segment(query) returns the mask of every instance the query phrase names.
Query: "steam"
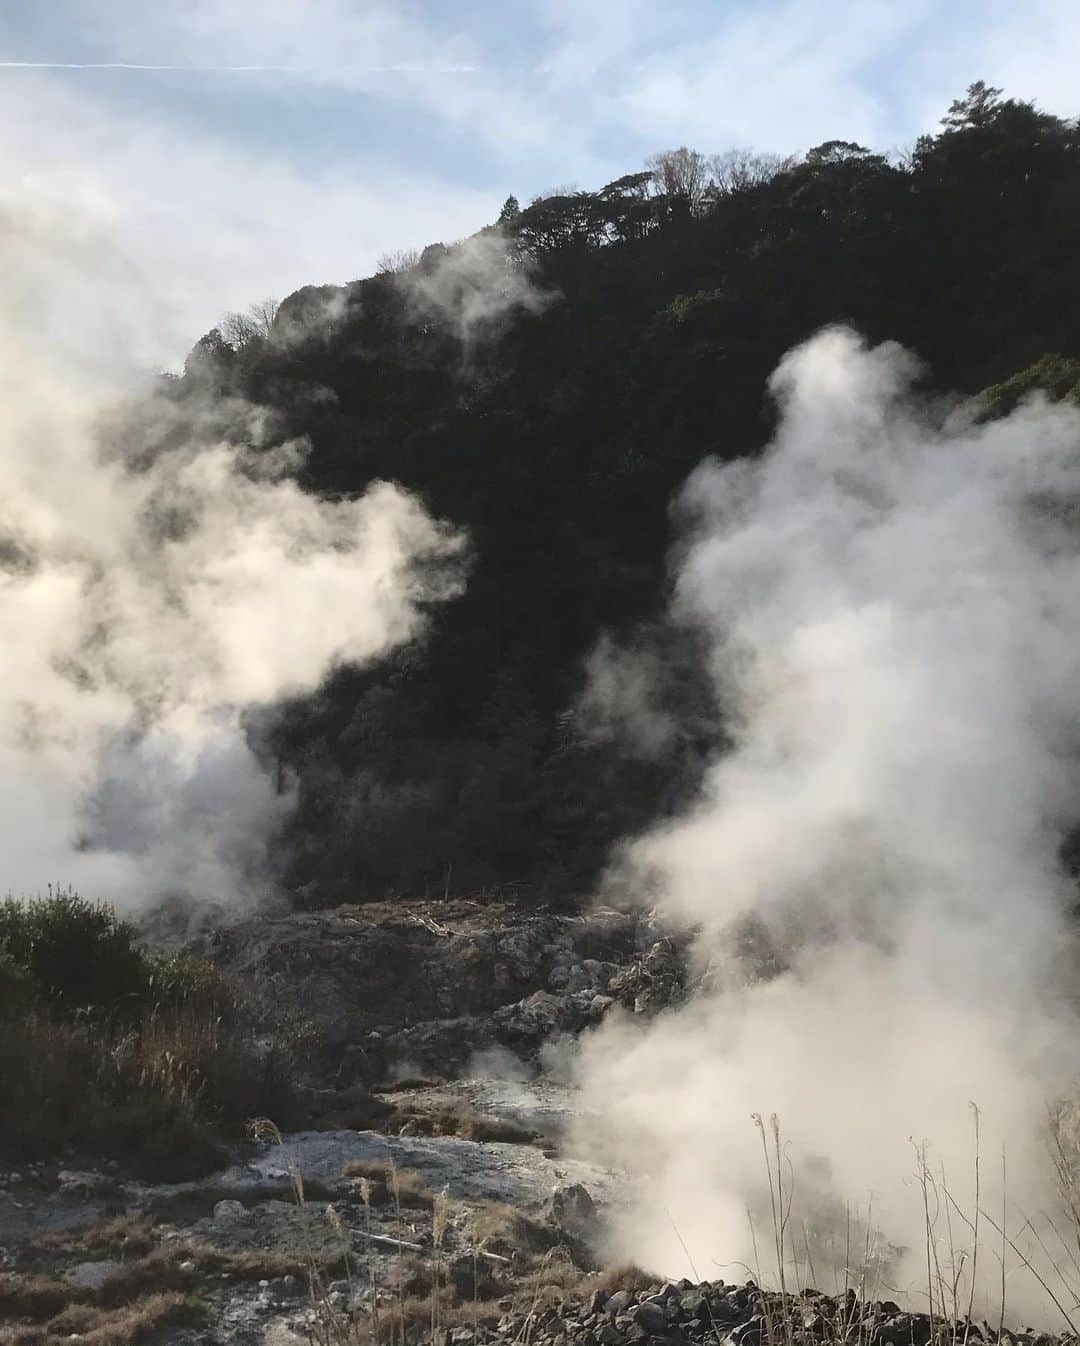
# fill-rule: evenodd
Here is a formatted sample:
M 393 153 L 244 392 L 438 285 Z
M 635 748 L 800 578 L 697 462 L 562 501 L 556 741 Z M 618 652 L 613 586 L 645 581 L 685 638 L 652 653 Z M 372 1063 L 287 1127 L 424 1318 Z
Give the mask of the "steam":
M 552 296 L 537 286 L 524 259 L 515 254 L 511 241 L 498 230 L 487 230 L 449 247 L 434 245 L 426 249 L 416 262 L 399 271 L 395 278 L 417 321 L 437 321 L 447 324 L 466 347 L 482 334 L 489 333 L 514 312 L 538 313 L 546 307 Z
M 1068 1001 L 1066 905 L 1075 897 L 1058 861 L 1060 841 L 1080 805 L 1076 704 L 1080 658 L 1080 541 L 1073 522 L 1080 493 L 1080 412 L 1036 400 L 993 425 L 942 425 L 941 411 L 912 395 L 917 362 L 895 344 L 870 348 L 849 330 L 827 330 L 786 356 L 770 381 L 781 415 L 775 438 L 761 459 L 701 465 L 679 502 L 688 537 L 677 572 L 676 613 L 709 633 L 713 674 L 735 746 L 712 765 L 694 809 L 627 845 L 611 878 L 691 932 L 697 995 L 650 1023 L 608 1020 L 582 1048 L 583 1143 L 648 1177 L 638 1204 L 615 1224 L 613 1252 L 675 1276 L 740 1262 L 776 1279 L 764 1160 L 751 1113 L 778 1114 L 785 1148 L 784 1185 L 795 1193 L 785 1253 L 789 1283 L 808 1281 L 804 1236 L 828 1291 L 833 1269 L 856 1257 L 844 1245 L 847 1216 L 870 1226 L 877 1291 L 926 1292 L 925 1218 L 916 1151 L 922 1142 L 937 1185 L 938 1241 L 946 1236 L 941 1177 L 967 1214 L 974 1212 L 974 1102 L 980 1109 L 983 1209 L 1001 1211 L 1001 1150 L 1008 1158 L 1009 1234 L 1055 1202 L 1044 1148 L 1048 1106 L 1074 1089 L 1080 1067 L 1080 1025 Z M 953 1213 L 956 1254 L 970 1253 L 971 1233 Z M 1000 1271 L 983 1243 L 985 1282 L 995 1284 Z M 1024 1304 L 1025 1286 L 1013 1279 L 1008 1292 L 1015 1311 Z
M 10 274 L 0 324 L 0 636 L 5 654 L 0 670 L 0 823 L 5 839 L 5 883 L 15 893 L 35 893 L 53 879 L 126 906 L 175 894 L 217 901 L 253 900 L 270 892 L 266 845 L 291 803 L 289 787 L 252 754 L 244 726 L 261 705 L 315 687 L 335 663 L 373 659 L 418 631 L 424 603 L 447 597 L 457 589 L 460 539 L 429 517 L 415 498 L 379 482 L 357 500 L 320 501 L 302 492 L 289 474 L 309 449 L 303 440 L 287 440 L 266 409 L 204 391 L 186 407 L 133 371 L 174 335 L 151 287 L 114 248 L 108 203 L 85 201 L 80 211 L 53 212 L 24 193 L 0 214 Z M 136 396 L 139 415 L 116 412 L 117 401 Z
M 675 731 L 674 718 L 659 701 L 655 691 L 663 676 L 658 656 L 649 649 L 630 651 L 621 648 L 603 634 L 588 659 L 586 688 L 577 710 L 578 721 L 583 732 L 595 742 L 622 741 L 646 760 L 660 757 L 668 746 Z

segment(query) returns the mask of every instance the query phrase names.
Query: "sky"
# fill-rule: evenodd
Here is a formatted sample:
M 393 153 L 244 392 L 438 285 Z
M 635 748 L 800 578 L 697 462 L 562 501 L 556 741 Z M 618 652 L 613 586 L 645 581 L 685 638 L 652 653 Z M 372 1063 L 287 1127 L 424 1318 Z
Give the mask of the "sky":
M 139 0 L 8 0 L 0 12 L 0 210 L 31 197 L 36 208 L 69 212 L 107 228 L 129 265 L 154 284 L 161 312 L 143 356 L 169 362 L 228 310 L 311 283 L 341 283 L 371 272 L 384 253 L 462 237 L 491 221 L 510 192 L 524 201 L 559 186 L 595 187 L 639 167 L 650 153 L 686 144 L 708 153 L 742 145 L 789 154 L 831 138 L 854 139 L 883 151 L 898 151 L 936 124 L 952 99 L 979 77 L 1065 117 L 1080 112 L 1072 87 L 1080 34 L 1080 7 L 1068 0 L 858 0 L 511 0 L 192 0 L 162 7 Z

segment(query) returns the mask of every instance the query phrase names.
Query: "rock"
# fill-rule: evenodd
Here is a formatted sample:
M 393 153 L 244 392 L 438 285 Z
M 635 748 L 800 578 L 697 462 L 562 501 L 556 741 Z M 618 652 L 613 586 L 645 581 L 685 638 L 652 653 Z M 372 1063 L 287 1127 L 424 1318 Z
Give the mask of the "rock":
M 615 1293 L 608 1298 L 605 1305 L 605 1312 L 612 1317 L 624 1312 L 633 1302 L 633 1296 L 630 1291 L 622 1290 Z
M 685 970 L 681 959 L 671 940 L 666 938 L 655 942 L 639 960 L 610 979 L 607 986 L 607 993 L 636 1013 L 653 1013 L 681 999 L 685 988 Z
M 225 1199 L 215 1203 L 213 1210 L 213 1218 L 219 1221 L 232 1223 L 249 1219 L 249 1211 L 239 1200 Z
M 373 1095 L 365 1085 L 354 1084 L 342 1089 L 309 1089 L 302 1092 L 308 1115 L 309 1124 L 316 1123 L 320 1129 L 333 1130 L 353 1129 L 358 1130 L 376 1129 L 392 1112 L 391 1108 Z
M 99 1290 L 104 1283 L 123 1264 L 114 1260 L 82 1262 L 68 1268 L 63 1274 L 66 1281 L 82 1289 Z
M 438 1078 L 446 1078 L 461 1073 L 470 1057 L 492 1045 L 493 1040 L 490 1021 L 474 1016 L 428 1020 L 402 1029 L 392 1034 L 385 1042 L 385 1055 L 387 1064 L 407 1067 L 409 1074 L 426 1073 Z
M 667 1318 L 662 1304 L 654 1298 L 639 1304 L 634 1313 L 635 1322 L 650 1335 L 656 1335 L 664 1333 L 667 1329 Z
M 597 1214 L 595 1204 L 589 1191 L 580 1183 L 569 1183 L 555 1188 L 549 1200 L 546 1213 L 549 1221 L 559 1229 L 577 1239 L 588 1240 L 596 1234 Z
M 62 1170 L 57 1173 L 57 1182 L 62 1193 L 66 1195 L 82 1195 L 94 1193 L 102 1184 L 102 1178 L 97 1174 L 89 1172 L 66 1170 Z
M 567 998 L 554 995 L 545 991 L 538 991 L 524 1000 L 498 1010 L 493 1017 L 496 1032 L 500 1040 L 514 1046 L 536 1049 L 544 1041 L 569 1027 Z
M 486 1018 L 545 984 L 555 990 L 599 989 L 605 967 L 633 956 L 635 919 L 616 913 L 588 918 L 557 916 L 506 903 L 485 907 L 466 901 L 398 901 L 288 914 L 239 922 L 208 934 L 205 952 L 227 971 L 252 977 L 308 1015 L 330 1047 L 334 1075 L 346 1047 L 361 1044 L 371 1052 L 370 1069 L 378 1068 L 381 1044 L 406 1027 L 459 1016 Z M 357 1063 L 366 1082 L 372 1082 L 363 1061 Z

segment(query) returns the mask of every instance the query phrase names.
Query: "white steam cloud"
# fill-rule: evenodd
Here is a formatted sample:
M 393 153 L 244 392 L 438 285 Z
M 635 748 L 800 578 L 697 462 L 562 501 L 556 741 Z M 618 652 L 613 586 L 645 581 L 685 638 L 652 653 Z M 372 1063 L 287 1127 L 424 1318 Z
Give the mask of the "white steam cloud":
M 550 303 L 554 295 L 537 287 L 526 259 L 517 254 L 510 239 L 494 229 L 475 234 L 452 246 L 432 245 L 415 261 L 397 271 L 395 278 L 416 320 L 445 322 L 466 346 L 482 335 L 489 334 L 515 312 L 539 313 Z
M 1048 1105 L 1073 1091 L 1080 1069 L 1080 1025 L 1069 1001 L 1066 907 L 1075 897 L 1058 861 L 1061 838 L 1080 810 L 1077 697 L 1080 680 L 1080 411 L 1036 401 L 996 424 L 951 426 L 910 392 L 917 362 L 895 344 L 869 348 L 849 330 L 827 330 L 786 356 L 770 382 L 782 416 L 773 443 L 759 460 L 703 464 L 681 498 L 690 536 L 678 570 L 677 613 L 709 632 L 714 674 L 735 746 L 713 764 L 694 810 L 628 845 L 613 876 L 691 931 L 697 995 L 648 1024 L 608 1020 L 582 1047 L 583 1143 L 649 1177 L 638 1202 L 613 1228 L 614 1252 L 669 1274 L 725 1275 L 715 1264 L 745 1264 L 776 1280 L 764 1161 L 752 1114 L 779 1115 L 795 1198 L 785 1248 L 788 1283 L 809 1281 L 803 1240 L 807 1237 L 825 1290 L 845 1254 L 846 1207 L 875 1227 L 876 1294 L 926 1292 L 925 1216 L 913 1144 L 928 1143 L 928 1163 L 969 1216 L 974 1211 L 974 1102 L 981 1110 L 982 1208 L 1001 1213 L 1001 1147 L 1008 1157 L 1009 1232 L 1042 1259 L 1018 1212 L 1036 1217 L 1055 1201 L 1044 1146 Z M 971 1255 L 971 1232 L 937 1191 L 941 1259 L 949 1210 L 957 1260 Z M 1001 1273 L 987 1242 L 999 1239 L 984 1220 L 981 1280 L 992 1287 Z M 1009 1274 L 1014 1312 L 1039 1300 L 1033 1280 Z M 751 926 L 756 934 L 757 966 L 739 954 Z
M 17 894 L 39 892 L 53 879 L 126 906 L 176 894 L 222 903 L 256 898 L 273 889 L 266 868 L 267 841 L 291 804 L 288 786 L 257 762 L 244 735 L 243 716 L 278 697 L 314 688 L 335 663 L 372 659 L 417 631 L 423 602 L 449 596 L 458 585 L 460 539 L 430 518 L 414 498 L 388 484 L 376 484 L 357 500 L 321 501 L 303 493 L 287 473 L 309 446 L 283 442 L 266 410 L 205 394 L 197 416 L 181 416 L 168 396 L 153 396 L 132 370 L 173 339 L 147 285 L 112 244 L 109 204 L 87 200 L 60 214 L 23 193 L 0 205 L 7 280 L 0 320 L 0 769 L 5 888 Z M 137 421 L 116 412 L 117 403 L 134 392 L 142 397 Z
M 659 758 L 670 745 L 675 729 L 674 717 L 658 703 L 656 691 L 662 676 L 659 656 L 651 651 L 622 649 L 604 634 L 588 659 L 586 688 L 577 709 L 578 723 L 585 734 L 596 743 L 618 739 L 646 759 Z

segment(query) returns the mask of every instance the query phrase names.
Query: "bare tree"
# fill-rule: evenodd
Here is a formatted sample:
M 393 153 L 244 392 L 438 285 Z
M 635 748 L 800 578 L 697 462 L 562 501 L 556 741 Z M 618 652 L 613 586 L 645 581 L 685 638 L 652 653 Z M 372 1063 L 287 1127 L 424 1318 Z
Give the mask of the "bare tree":
M 646 166 L 651 170 L 658 192 L 673 199 L 685 201 L 692 215 L 698 213 L 704 201 L 709 178 L 706 157 L 700 153 L 683 146 L 676 149 L 651 156 L 646 162 Z
M 252 305 L 247 312 L 257 328 L 259 336 L 270 337 L 279 307 L 279 302 L 274 298 L 266 298 Z
M 737 147 L 712 156 L 708 159 L 708 170 L 712 188 L 717 195 L 726 196 L 764 184 L 793 167 L 796 161 L 793 156 L 784 157 L 779 155 L 757 152 L 749 148 Z
M 266 298 L 250 306 L 246 312 L 231 312 L 226 314 L 219 325 L 219 329 L 226 342 L 234 349 L 240 349 L 256 338 L 268 339 L 271 335 L 279 304 L 276 299 Z
M 258 334 L 254 323 L 246 313 L 235 311 L 225 314 L 219 325 L 219 331 L 229 346 L 237 350 L 244 346 Z
M 390 276 L 402 274 L 415 268 L 420 259 L 420 250 L 413 248 L 403 248 L 382 254 L 377 260 L 376 269 L 376 274 Z

